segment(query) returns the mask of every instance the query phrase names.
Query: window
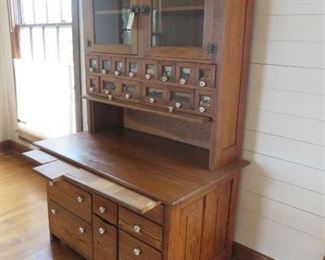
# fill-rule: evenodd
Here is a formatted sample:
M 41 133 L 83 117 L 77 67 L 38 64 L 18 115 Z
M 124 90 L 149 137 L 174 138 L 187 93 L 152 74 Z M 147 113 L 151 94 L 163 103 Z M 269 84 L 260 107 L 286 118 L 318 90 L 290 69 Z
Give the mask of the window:
M 16 57 L 14 61 L 16 80 L 16 87 L 18 120 L 20 128 L 24 131 L 28 129 L 37 135 L 45 137 L 55 137 L 72 133 L 76 131 L 76 115 L 74 73 L 72 19 L 72 5 L 71 0 L 13 0 L 11 7 L 14 11 L 14 20 L 15 45 L 14 50 Z

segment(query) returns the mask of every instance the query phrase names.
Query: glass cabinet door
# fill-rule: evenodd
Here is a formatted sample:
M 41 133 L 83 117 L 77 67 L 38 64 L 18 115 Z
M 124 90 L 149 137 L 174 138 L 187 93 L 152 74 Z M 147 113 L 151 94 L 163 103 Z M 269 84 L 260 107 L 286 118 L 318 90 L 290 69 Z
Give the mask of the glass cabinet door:
M 145 54 L 149 56 L 158 56 L 181 58 L 187 58 L 207 60 L 212 60 L 212 55 L 208 50 L 208 46 L 213 43 L 213 19 L 214 0 L 147 0 L 151 11 L 146 24 L 151 25 L 145 27 L 145 43 L 146 49 Z
M 98 52 L 107 52 L 121 54 L 137 54 L 137 34 L 138 18 L 131 9 L 137 5 L 137 0 L 83 0 L 84 20 L 85 41 L 87 51 Z

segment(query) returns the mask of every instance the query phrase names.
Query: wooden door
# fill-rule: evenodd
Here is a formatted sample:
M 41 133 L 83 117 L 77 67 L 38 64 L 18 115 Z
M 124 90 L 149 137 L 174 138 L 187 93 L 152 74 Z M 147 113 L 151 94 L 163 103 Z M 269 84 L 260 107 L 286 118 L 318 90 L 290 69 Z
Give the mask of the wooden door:
M 84 32 L 85 46 L 86 52 L 106 52 L 120 54 L 137 54 L 138 50 L 138 17 L 134 14 L 133 9 L 137 4 L 138 0 L 88 0 L 83 2 Z
M 212 61 L 214 48 L 209 50 L 213 43 L 214 11 L 214 0 L 145 0 L 146 5 L 150 6 L 150 15 L 144 17 L 145 21 L 144 31 L 145 31 L 144 41 L 145 55 L 149 57 L 180 58 L 183 59 L 191 59 Z

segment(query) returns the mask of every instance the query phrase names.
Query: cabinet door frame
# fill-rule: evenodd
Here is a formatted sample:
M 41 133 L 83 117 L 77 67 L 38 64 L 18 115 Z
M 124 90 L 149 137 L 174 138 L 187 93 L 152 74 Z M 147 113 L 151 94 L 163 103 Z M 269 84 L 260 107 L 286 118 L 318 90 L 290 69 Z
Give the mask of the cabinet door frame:
M 214 54 L 207 51 L 209 43 L 215 43 L 214 34 L 213 36 L 214 28 L 215 0 L 204 0 L 204 15 L 203 38 L 203 44 L 202 48 L 194 47 L 153 47 L 151 46 L 152 38 L 152 0 L 144 0 L 146 5 L 150 6 L 150 15 L 144 17 L 144 22 L 146 25 L 144 28 L 144 43 L 143 41 L 144 54 L 146 58 L 158 57 L 159 58 L 175 58 L 186 59 L 203 60 L 213 62 Z
M 136 14 L 135 16 L 132 30 L 131 45 L 121 44 L 97 44 L 95 41 L 95 32 L 94 9 L 94 0 L 88 0 L 82 1 L 83 7 L 83 22 L 84 30 L 85 48 L 86 52 L 95 52 L 104 53 L 106 52 L 114 54 L 118 54 L 137 55 L 138 53 L 138 39 L 139 35 L 138 34 L 139 18 Z M 130 0 L 132 6 L 136 6 L 139 0 Z

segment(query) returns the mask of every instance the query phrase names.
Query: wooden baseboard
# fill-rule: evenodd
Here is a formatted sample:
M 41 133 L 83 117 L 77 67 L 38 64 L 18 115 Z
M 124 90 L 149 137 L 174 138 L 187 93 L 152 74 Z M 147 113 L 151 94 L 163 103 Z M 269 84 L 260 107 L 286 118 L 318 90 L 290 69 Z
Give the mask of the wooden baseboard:
M 238 243 L 234 242 L 233 245 L 233 259 L 236 260 L 273 260 L 273 258 L 271 258 L 262 254 L 247 247 Z
M 5 153 L 10 151 L 11 149 L 11 141 L 9 140 L 4 140 L 6 141 L 1 141 L 0 144 L 0 153 Z
M 15 141 L 10 140 L 0 141 L 0 153 L 5 153 L 12 152 L 20 154 L 27 151 L 31 150 L 30 148 L 20 143 L 15 142 Z

